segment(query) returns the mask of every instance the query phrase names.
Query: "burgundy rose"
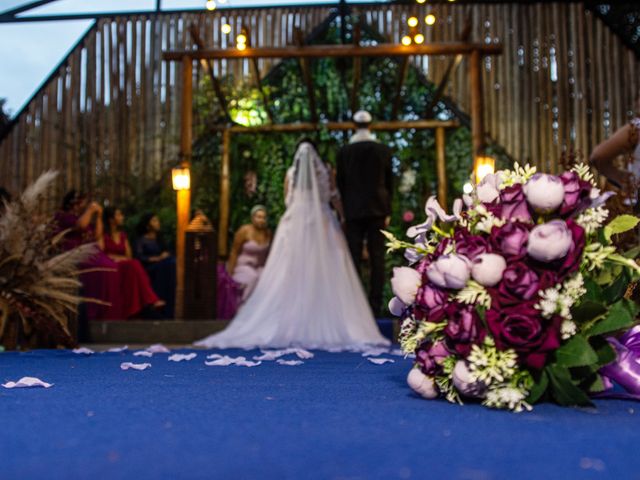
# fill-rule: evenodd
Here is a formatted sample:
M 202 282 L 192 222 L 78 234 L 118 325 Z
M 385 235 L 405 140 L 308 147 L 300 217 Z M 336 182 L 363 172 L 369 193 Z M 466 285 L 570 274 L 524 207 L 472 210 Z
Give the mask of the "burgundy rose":
M 528 222 L 532 220 L 531 214 L 529 210 L 529 206 L 524 193 L 522 185 L 516 184 L 502 190 L 500 195 L 501 211 L 501 218 L 509 221 L 520 220 L 518 221 Z
M 454 237 L 456 253 L 464 256 L 472 260 L 479 255 L 488 252 L 488 243 L 486 239 L 477 235 L 471 235 L 467 229 L 458 229 L 455 234 Z
M 416 297 L 416 304 L 427 310 L 431 310 L 444 305 L 447 301 L 447 293 L 443 290 L 430 284 L 427 284 L 420 288 Z
M 427 255 L 420 260 L 415 267 L 416 271 L 418 271 L 423 277 L 424 280 L 427 269 L 431 263 L 432 259 L 432 255 Z
M 424 374 L 431 376 L 441 373 L 442 365 L 445 359 L 451 355 L 451 354 L 442 341 L 438 341 L 434 343 L 427 343 L 420 347 L 416 353 L 416 362 L 421 368 Z
M 556 316 L 549 320 L 543 319 L 538 311 L 534 307 L 533 301 L 512 307 L 500 309 L 491 308 L 486 314 L 486 321 L 489 329 L 494 338 L 497 347 L 502 350 L 513 349 L 518 353 L 520 364 L 536 369 L 541 369 L 544 365 L 548 354 L 560 347 L 560 328 L 562 321 L 562 317 Z
M 560 275 L 564 278 L 578 271 L 580 266 L 583 252 L 586 242 L 586 237 L 585 230 L 571 219 L 568 219 L 566 223 L 572 235 L 573 242 L 559 270 Z
M 482 341 L 486 334 L 479 316 L 473 307 L 460 304 L 451 304 L 445 308 L 447 320 L 447 325 L 444 332 L 447 337 L 447 346 L 452 350 L 464 357 L 468 356 L 471 350 L 471 346 Z
M 504 272 L 502 280 L 497 289 L 497 304 L 503 307 L 511 305 L 516 305 L 524 301 L 531 300 L 537 293 L 540 287 L 538 274 L 523 262 L 518 262 L 508 266 Z
M 523 258 L 527 252 L 527 243 L 530 227 L 529 225 L 517 222 L 511 222 L 499 227 L 493 227 L 490 236 L 490 243 L 493 248 L 493 252 L 501 255 L 509 261 L 517 260 Z
M 590 195 L 592 187 L 590 183 L 582 180 L 576 172 L 568 171 L 562 174 L 560 178 L 564 185 L 565 192 L 564 199 L 559 212 L 563 216 L 570 216 L 576 214 L 590 206 L 591 202 Z
M 437 258 L 443 255 L 448 246 L 452 243 L 450 238 L 443 238 L 438 244 L 433 254 L 433 258 Z

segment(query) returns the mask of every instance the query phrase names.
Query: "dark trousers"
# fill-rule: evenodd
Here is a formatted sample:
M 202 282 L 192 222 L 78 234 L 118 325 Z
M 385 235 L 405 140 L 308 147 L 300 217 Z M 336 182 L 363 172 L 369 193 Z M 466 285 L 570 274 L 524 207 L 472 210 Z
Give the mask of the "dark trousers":
M 361 270 L 363 249 L 365 238 L 367 242 L 370 263 L 369 302 L 372 310 L 375 316 L 380 316 L 382 312 L 381 308 L 382 304 L 383 290 L 385 279 L 385 238 L 380 232 L 385 226 L 385 217 L 373 217 L 354 220 L 348 220 L 346 223 L 346 236 L 351 255 L 357 270 Z

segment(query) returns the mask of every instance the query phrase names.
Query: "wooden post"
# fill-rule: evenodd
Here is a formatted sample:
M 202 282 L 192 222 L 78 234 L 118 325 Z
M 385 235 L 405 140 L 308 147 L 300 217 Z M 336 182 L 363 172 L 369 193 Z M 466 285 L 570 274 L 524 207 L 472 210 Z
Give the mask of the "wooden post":
M 225 127 L 222 134 L 222 154 L 220 184 L 220 208 L 218 250 L 220 256 L 226 256 L 228 251 L 228 236 L 229 220 L 230 198 L 230 148 L 231 130 Z
M 477 157 L 482 153 L 484 146 L 484 135 L 485 135 L 483 118 L 484 114 L 483 109 L 482 74 L 482 55 L 480 50 L 473 50 L 469 58 L 470 98 L 471 96 L 471 113 L 473 157 L 473 161 L 474 173 L 476 168 Z
M 438 184 L 437 189 L 438 201 L 442 207 L 446 209 L 448 200 L 446 165 L 445 142 L 446 140 L 444 127 L 437 127 L 435 139 L 436 147 L 436 165 Z
M 177 319 L 184 319 L 184 286 L 186 230 L 189 222 L 190 212 L 190 202 L 191 190 L 177 190 L 177 227 L 176 250 L 176 272 L 177 276 L 176 297 L 176 308 L 175 315 Z M 192 148 L 192 100 L 193 66 L 191 57 L 185 56 L 182 61 L 183 81 L 181 120 L 181 155 L 183 168 L 190 168 Z

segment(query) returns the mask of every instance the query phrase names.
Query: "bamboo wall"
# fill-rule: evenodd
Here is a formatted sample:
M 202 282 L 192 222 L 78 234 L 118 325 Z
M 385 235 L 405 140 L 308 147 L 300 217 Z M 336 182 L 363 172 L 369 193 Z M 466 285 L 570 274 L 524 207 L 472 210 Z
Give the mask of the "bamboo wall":
M 46 168 L 60 169 L 63 177 L 58 194 L 72 187 L 96 191 L 96 198 L 117 200 L 159 178 L 178 159 L 181 77 L 176 65 L 160 61 L 162 50 L 191 47 L 188 23 L 196 22 L 207 45 L 225 47 L 230 38 L 220 33 L 220 26 L 227 21 L 237 30 L 242 24 L 250 26 L 253 45 L 282 46 L 293 44 L 293 27 L 299 27 L 308 34 L 331 13 L 327 7 L 222 10 L 211 13 L 173 13 L 99 20 L 23 111 L 9 136 L 0 145 L 0 183 L 17 192 Z M 485 111 L 487 132 L 515 158 L 533 163 L 546 170 L 555 171 L 561 151 L 572 148 L 588 155 L 593 146 L 627 122 L 632 113 L 633 97 L 640 87 L 640 62 L 605 25 L 579 3 L 515 4 L 485 4 L 470 6 L 474 25 L 472 40 L 504 43 L 504 56 L 485 59 Z M 354 8 L 371 26 L 389 40 L 397 43 L 405 32 L 406 18 L 416 13 L 421 19 L 430 9 L 426 6 L 382 6 Z M 424 30 L 428 42 L 457 40 L 465 20 L 467 4 L 438 4 L 432 8 L 438 17 L 436 25 Z M 457 71 L 446 94 L 464 110 L 469 111 L 469 90 L 465 60 Z M 446 69 L 447 58 L 427 57 L 413 59 L 431 81 L 438 82 Z M 219 77 L 231 73 L 237 80 L 251 75 L 248 61 L 216 62 L 214 71 Z M 259 63 L 263 75 L 274 65 L 268 59 Z

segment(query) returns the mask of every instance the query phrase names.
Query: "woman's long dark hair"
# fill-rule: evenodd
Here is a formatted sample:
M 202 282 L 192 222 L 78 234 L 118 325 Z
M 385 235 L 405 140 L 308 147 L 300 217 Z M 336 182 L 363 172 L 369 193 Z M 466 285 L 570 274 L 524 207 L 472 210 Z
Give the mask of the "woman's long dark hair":
M 62 210 L 66 212 L 70 211 L 75 205 L 87 198 L 87 195 L 74 189 L 68 191 L 63 198 L 62 205 Z
M 118 207 L 110 206 L 103 209 L 103 225 L 104 231 L 108 234 L 112 234 L 110 223 L 110 220 L 114 218 L 117 211 L 120 210 Z
M 139 236 L 143 236 L 147 234 L 149 230 L 149 224 L 152 218 L 156 216 L 156 214 L 152 212 L 148 212 L 148 213 L 143 214 L 137 226 L 137 232 Z

